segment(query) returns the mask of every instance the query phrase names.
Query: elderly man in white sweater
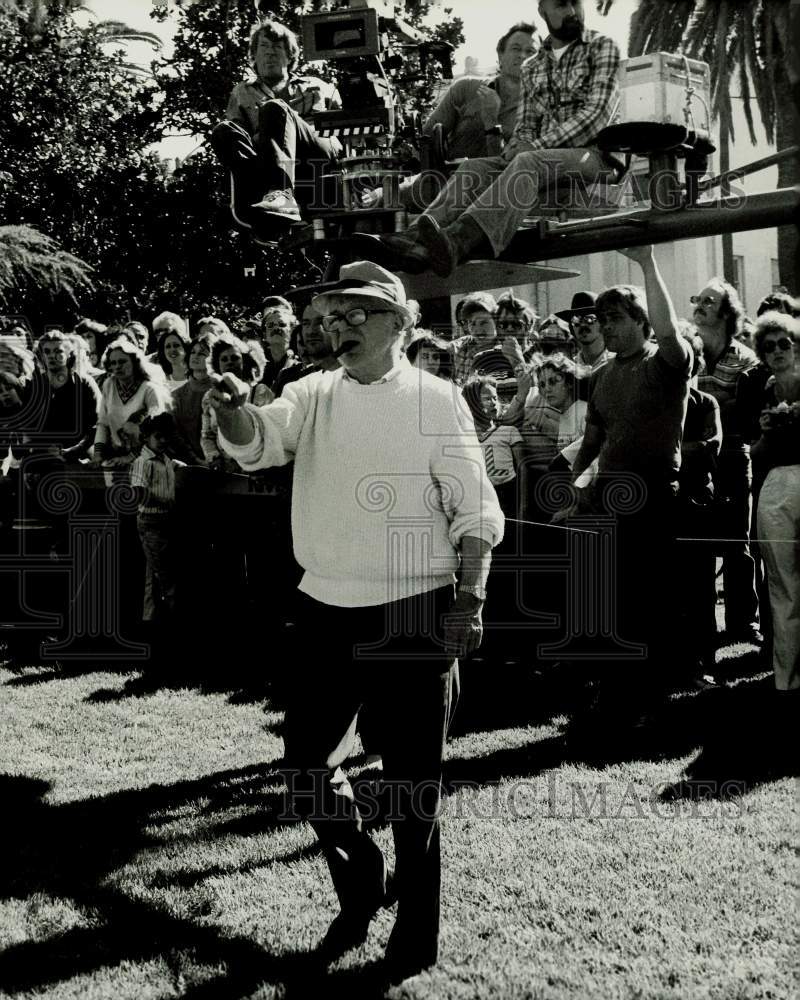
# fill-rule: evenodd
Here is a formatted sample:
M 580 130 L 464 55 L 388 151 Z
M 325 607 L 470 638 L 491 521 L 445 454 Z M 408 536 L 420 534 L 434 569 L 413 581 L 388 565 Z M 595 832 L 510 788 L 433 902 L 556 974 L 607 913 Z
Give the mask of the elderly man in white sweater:
M 307 647 L 294 659 L 285 726 L 285 763 L 292 807 L 311 821 L 324 849 L 341 909 L 320 945 L 320 954 L 329 960 L 365 940 L 372 917 L 396 895 L 399 910 L 386 952 L 387 977 L 396 982 L 435 963 L 438 949 L 440 864 L 438 817 L 442 758 L 456 658 L 477 648 L 482 636 L 481 613 L 492 548 L 503 536 L 503 516 L 483 464 L 480 446 L 453 386 L 411 366 L 402 355 L 403 333 L 412 320 L 399 278 L 370 262 L 343 265 L 339 280 L 313 300 L 343 367 L 338 371 L 316 373 L 287 386 L 281 398 L 260 409 L 246 402 L 249 387 L 227 374 L 210 396 L 218 414 L 221 446 L 248 471 L 295 461 L 292 519 L 295 554 L 305 573 L 300 584 L 306 615 L 298 631 Z M 384 855 L 362 828 L 362 819 L 341 766 L 352 746 L 358 709 L 369 704 L 380 732 L 386 786 L 393 795 L 391 814 L 396 848 L 396 869 L 389 894 Z

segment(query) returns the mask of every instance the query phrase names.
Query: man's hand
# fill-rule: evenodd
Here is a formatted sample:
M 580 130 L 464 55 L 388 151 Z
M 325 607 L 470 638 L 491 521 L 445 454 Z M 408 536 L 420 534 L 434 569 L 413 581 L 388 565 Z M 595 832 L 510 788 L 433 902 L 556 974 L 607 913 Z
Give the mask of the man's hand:
M 618 252 L 639 264 L 643 267 L 648 263 L 654 260 L 654 250 L 652 245 L 646 245 L 637 247 L 623 248 L 619 248 Z
M 498 124 L 498 119 L 501 103 L 500 95 L 486 84 L 481 84 L 476 93 L 478 109 L 481 120 L 485 129 L 490 128 Z
M 328 139 L 332 156 L 338 159 L 343 155 L 344 148 L 340 140 L 335 136 L 333 136 Z
M 504 160 L 509 163 L 519 154 L 525 152 L 530 151 L 534 148 L 530 142 L 520 140 L 516 138 L 512 138 L 506 145 L 501 154 Z
M 209 391 L 207 396 L 209 405 L 218 412 L 231 412 L 240 408 L 249 400 L 250 388 L 248 384 L 231 373 L 224 374 L 213 388 Z
M 457 593 L 456 599 L 444 618 L 445 634 L 445 647 L 448 654 L 457 657 L 465 657 L 479 648 L 483 636 L 482 613 L 483 603 L 471 594 Z
M 501 350 L 505 358 L 510 362 L 513 367 L 524 363 L 524 356 L 518 341 L 515 336 L 509 335 L 504 338 L 501 343 Z
M 317 87 L 310 87 L 295 95 L 289 102 L 289 105 L 299 116 L 304 117 L 310 113 L 320 99 L 320 89 Z

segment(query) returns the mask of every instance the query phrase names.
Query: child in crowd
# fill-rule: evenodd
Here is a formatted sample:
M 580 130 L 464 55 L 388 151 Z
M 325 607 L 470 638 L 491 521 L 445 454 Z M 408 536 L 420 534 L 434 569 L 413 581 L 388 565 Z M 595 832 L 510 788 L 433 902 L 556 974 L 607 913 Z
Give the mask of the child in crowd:
M 501 415 L 501 406 L 497 391 L 496 381 L 492 376 L 483 375 L 470 378 L 461 391 L 472 415 L 477 435 L 482 448 L 488 476 L 497 493 L 503 512 L 510 517 L 519 517 L 517 472 L 523 456 L 524 441 L 518 429 L 512 425 L 495 422 Z
M 130 473 L 131 485 L 139 490 L 137 527 L 145 558 L 146 566 L 143 606 L 143 621 L 150 622 L 164 616 L 171 618 L 175 609 L 175 590 L 176 564 L 174 520 L 176 489 L 175 468 L 184 464 L 166 455 L 167 445 L 176 432 L 176 425 L 172 414 L 162 413 L 145 417 L 141 424 L 141 433 L 144 444 L 139 455 L 133 462 Z

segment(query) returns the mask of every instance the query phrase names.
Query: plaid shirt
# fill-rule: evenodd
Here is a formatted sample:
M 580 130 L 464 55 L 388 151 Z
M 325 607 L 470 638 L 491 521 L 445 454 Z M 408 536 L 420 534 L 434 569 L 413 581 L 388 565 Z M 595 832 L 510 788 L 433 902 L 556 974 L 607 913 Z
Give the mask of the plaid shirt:
M 558 62 L 552 52 L 552 40 L 548 37 L 537 52 L 524 63 L 521 72 L 521 99 L 514 137 L 531 145 L 533 149 L 580 148 L 591 145 L 602 128 L 609 124 L 618 104 L 619 92 L 618 77 L 620 54 L 615 41 L 587 28 L 566 50 Z
M 717 360 L 698 375 L 698 388 L 716 399 L 720 407 L 723 430 L 723 440 L 722 449 L 726 452 L 743 449 L 747 443 L 737 422 L 736 401 L 737 387 L 740 376 L 759 365 L 759 359 L 753 350 L 739 341 L 733 340 Z
M 449 347 L 453 357 L 453 380 L 458 386 L 463 386 L 472 373 L 475 357 L 481 352 L 492 346 L 485 341 L 476 339 L 471 335 L 465 335 L 451 342 Z M 495 345 L 499 345 L 499 340 L 495 339 Z

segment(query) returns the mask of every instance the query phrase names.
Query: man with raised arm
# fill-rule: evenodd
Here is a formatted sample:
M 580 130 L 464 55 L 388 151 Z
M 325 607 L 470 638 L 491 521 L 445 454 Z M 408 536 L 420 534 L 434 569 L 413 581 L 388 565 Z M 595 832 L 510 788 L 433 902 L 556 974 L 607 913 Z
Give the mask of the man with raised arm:
M 629 285 L 613 286 L 600 293 L 595 307 L 607 348 L 616 354 L 592 376 L 584 439 L 571 470 L 575 482 L 597 457 L 599 470 L 588 499 L 591 508 L 616 520 L 615 608 L 618 637 L 623 643 L 640 643 L 645 647 L 640 657 L 630 647 L 628 666 L 615 661 L 607 664 L 614 711 L 645 706 L 663 682 L 670 632 L 675 626 L 675 587 L 679 585 L 674 559 L 674 516 L 681 456 L 682 431 L 687 405 L 692 359 L 690 349 L 679 333 L 674 307 L 655 262 L 652 246 L 621 251 L 640 264 L 644 276 L 646 299 L 641 288 Z
M 246 403 L 248 386 L 226 374 L 210 396 L 218 414 L 221 447 L 248 471 L 295 461 L 292 512 L 295 555 L 304 572 L 300 587 L 303 609 L 297 632 L 308 645 L 293 661 L 284 734 L 289 801 L 296 813 L 308 817 L 321 841 L 341 908 L 320 946 L 320 955 L 329 960 L 364 941 L 373 915 L 388 902 L 384 856 L 365 831 L 342 765 L 352 746 L 358 709 L 366 705 L 380 731 L 385 783 L 391 795 L 396 854 L 393 888 L 399 907 L 386 955 L 389 978 L 398 981 L 435 963 L 438 951 L 440 862 L 438 817 L 442 755 L 457 657 L 476 649 L 482 634 L 481 614 L 492 548 L 503 535 L 503 515 L 486 473 L 473 426 L 456 408 L 452 385 L 412 367 L 402 354 L 403 335 L 412 318 L 398 277 L 367 261 L 341 267 L 340 280 L 313 298 L 343 368 L 312 374 L 287 386 L 279 399 L 261 409 Z

